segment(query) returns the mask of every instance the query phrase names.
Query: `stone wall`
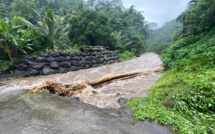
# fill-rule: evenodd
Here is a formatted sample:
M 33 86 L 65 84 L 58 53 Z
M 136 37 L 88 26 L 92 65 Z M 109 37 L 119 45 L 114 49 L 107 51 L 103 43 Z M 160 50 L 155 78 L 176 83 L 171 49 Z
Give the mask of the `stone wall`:
M 120 62 L 119 57 L 115 52 L 106 52 L 102 53 L 98 52 L 88 53 L 83 53 L 73 52 L 69 53 L 63 52 L 53 52 L 51 53 L 44 53 L 39 56 L 40 57 L 30 58 L 26 58 L 21 60 L 21 64 L 18 65 L 16 71 L 14 72 L 32 76 L 37 75 L 48 75 L 58 73 L 65 73 L 71 71 L 75 71 L 77 70 L 90 68 L 94 67 L 98 67 L 103 65 L 115 63 Z

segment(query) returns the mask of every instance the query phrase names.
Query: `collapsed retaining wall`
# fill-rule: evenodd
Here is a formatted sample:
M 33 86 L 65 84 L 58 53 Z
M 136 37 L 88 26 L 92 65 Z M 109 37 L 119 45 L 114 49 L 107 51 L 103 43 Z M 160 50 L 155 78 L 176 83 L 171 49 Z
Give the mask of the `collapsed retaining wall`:
M 44 53 L 42 54 L 38 57 L 30 58 L 26 58 L 21 60 L 21 64 L 18 65 L 17 68 L 15 72 L 32 76 L 37 75 L 48 75 L 58 73 L 65 73 L 71 71 L 75 71 L 77 70 L 90 68 L 94 67 L 98 67 L 103 65 L 115 63 L 120 62 L 119 57 L 115 52 L 107 52 L 99 53 L 101 52 L 86 53 L 70 52 L 72 53 L 62 52 L 54 52 L 50 53 Z

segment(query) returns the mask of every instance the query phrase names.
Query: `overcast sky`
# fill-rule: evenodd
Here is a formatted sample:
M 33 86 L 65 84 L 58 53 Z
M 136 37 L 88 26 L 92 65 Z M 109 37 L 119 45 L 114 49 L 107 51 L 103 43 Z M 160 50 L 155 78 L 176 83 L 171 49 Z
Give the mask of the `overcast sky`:
M 122 0 L 124 4 L 125 7 L 129 7 L 132 5 L 134 5 L 137 10 L 140 11 L 144 11 L 144 15 L 147 21 L 151 22 L 155 22 L 159 24 L 160 25 L 162 25 L 164 22 L 169 21 L 174 19 L 179 15 L 186 9 L 188 4 L 190 0 Z

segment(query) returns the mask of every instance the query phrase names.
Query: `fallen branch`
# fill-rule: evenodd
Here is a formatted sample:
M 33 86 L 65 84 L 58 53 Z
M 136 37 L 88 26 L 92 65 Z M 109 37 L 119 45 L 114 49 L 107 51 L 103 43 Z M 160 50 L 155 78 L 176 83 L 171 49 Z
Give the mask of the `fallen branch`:
M 154 69 L 149 71 L 136 72 L 128 73 L 113 75 L 104 76 L 104 77 L 93 80 L 87 83 L 90 85 L 94 88 L 97 88 L 103 86 L 105 84 L 111 83 L 111 82 L 119 80 L 123 80 L 132 78 L 142 75 L 146 75 L 150 74 L 154 72 L 162 72 L 163 70 L 163 68 L 156 68 L 158 69 Z

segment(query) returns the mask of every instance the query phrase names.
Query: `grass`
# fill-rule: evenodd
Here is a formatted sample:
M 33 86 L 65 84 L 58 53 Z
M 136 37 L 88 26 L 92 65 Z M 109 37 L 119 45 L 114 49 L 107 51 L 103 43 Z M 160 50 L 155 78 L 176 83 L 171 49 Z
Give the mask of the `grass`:
M 126 51 L 124 52 L 119 54 L 120 60 L 121 62 L 129 60 L 135 57 L 135 54 L 132 52 Z
M 199 102 L 186 102 L 189 100 L 195 99 L 195 89 L 190 90 L 192 83 L 194 82 L 193 77 L 200 79 L 195 83 L 197 84 L 204 79 L 196 77 L 198 75 L 205 75 L 208 79 L 213 80 L 215 76 L 206 76 L 208 74 L 197 73 L 199 74 L 193 73 L 187 75 L 187 72 L 182 71 L 178 72 L 175 70 L 171 70 L 166 72 L 165 72 L 161 79 L 157 81 L 155 85 L 149 89 L 150 95 L 146 98 L 141 98 L 133 99 L 128 102 L 127 106 L 132 108 L 134 115 L 135 119 L 142 120 L 149 119 L 154 120 L 162 124 L 166 125 L 168 124 L 172 126 L 172 130 L 180 134 L 200 134 L 215 133 L 215 116 L 213 112 L 208 110 L 204 111 L 197 108 L 203 103 Z M 213 98 L 215 94 L 211 94 L 208 98 Z M 199 94 L 200 97 L 206 97 L 202 94 Z M 197 105 L 192 107 L 190 104 Z M 188 94 L 192 94 L 193 91 L 193 97 Z M 211 73 L 215 73 L 213 70 Z M 207 105 L 205 108 L 207 109 Z M 211 102 L 214 103 L 214 101 Z

